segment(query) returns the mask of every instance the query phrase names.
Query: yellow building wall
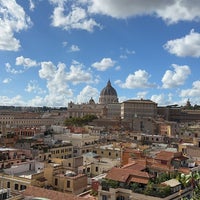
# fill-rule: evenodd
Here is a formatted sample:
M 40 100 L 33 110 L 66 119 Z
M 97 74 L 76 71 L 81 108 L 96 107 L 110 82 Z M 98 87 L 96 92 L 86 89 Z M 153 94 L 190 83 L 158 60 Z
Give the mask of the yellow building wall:
M 20 191 L 26 189 L 27 186 L 31 185 L 31 179 L 30 179 L 19 177 L 14 176 L 10 175 L 0 174 L 0 184 L 2 188 L 10 188 L 12 192 L 13 191 Z

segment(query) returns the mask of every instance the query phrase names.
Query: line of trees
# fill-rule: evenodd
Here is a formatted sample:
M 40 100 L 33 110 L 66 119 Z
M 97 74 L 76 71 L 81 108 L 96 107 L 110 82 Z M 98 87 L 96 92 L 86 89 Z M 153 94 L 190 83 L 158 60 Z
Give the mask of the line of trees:
M 82 117 L 77 117 L 67 118 L 64 123 L 66 126 L 81 126 L 86 125 L 90 122 L 91 122 L 95 119 L 97 119 L 97 116 L 93 115 L 86 115 Z

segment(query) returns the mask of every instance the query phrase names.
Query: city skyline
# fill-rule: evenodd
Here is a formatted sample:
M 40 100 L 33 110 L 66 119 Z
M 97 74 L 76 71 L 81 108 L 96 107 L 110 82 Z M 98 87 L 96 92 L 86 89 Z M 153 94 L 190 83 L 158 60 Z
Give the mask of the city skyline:
M 101 90 L 106 86 L 108 79 L 117 91 L 119 102 L 130 99 L 149 99 L 161 106 L 173 104 L 185 105 L 189 98 L 192 105 L 200 103 L 200 82 L 198 61 L 200 56 L 200 15 L 199 11 L 200 2 L 193 0 L 173 0 L 157 2 L 153 0 L 73 0 L 1 0 L 0 5 L 0 82 L 1 86 L 0 97 L 0 105 L 29 106 L 39 106 L 66 107 L 68 102 L 85 103 L 92 97 L 97 104 Z

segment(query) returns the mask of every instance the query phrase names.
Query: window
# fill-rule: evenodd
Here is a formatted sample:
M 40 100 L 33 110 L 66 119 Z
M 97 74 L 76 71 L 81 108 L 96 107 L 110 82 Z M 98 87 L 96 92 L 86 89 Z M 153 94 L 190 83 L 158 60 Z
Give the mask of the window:
M 102 195 L 102 200 L 107 200 L 108 199 L 106 195 Z
M 70 188 L 70 181 L 68 179 L 67 184 L 67 188 Z
M 111 152 L 109 152 L 109 156 L 111 156 Z
M 167 161 L 163 160 L 161 160 L 161 164 L 167 165 Z
M 15 190 L 18 190 L 19 186 L 18 184 L 15 184 L 14 187 Z
M 98 172 L 98 167 L 96 167 L 96 172 Z
M 25 190 L 26 189 L 26 185 L 20 185 L 20 190 Z
M 58 184 L 58 179 L 56 177 L 55 182 L 56 187 Z
M 7 182 L 7 188 L 10 188 L 10 182 Z
M 117 200 L 125 200 L 125 197 L 123 196 L 119 196 L 118 195 Z

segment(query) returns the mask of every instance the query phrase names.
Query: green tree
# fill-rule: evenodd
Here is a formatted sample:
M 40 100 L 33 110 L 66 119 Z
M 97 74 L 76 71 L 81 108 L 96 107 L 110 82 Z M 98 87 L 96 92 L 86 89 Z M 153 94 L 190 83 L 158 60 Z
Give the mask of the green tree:
M 156 178 L 155 179 L 155 183 L 159 184 L 166 181 L 170 179 L 170 177 L 169 173 L 165 173 L 167 172 L 158 174 Z
M 117 188 L 119 186 L 119 182 L 114 180 L 107 179 L 103 179 L 101 183 L 102 187 L 107 188 Z
M 144 189 L 144 194 L 147 195 L 152 195 L 153 194 L 154 184 L 150 182 L 146 185 L 145 191 Z
M 177 180 L 182 184 L 183 188 L 185 188 L 189 186 L 191 182 L 192 178 L 192 173 L 186 175 L 182 173 L 179 173 L 177 177 Z
M 134 182 L 130 184 L 130 189 L 134 192 L 135 191 L 139 188 L 139 184 Z
M 91 122 L 95 119 L 96 119 L 98 118 L 94 115 L 86 115 L 82 117 L 77 117 L 67 118 L 64 123 L 66 126 L 81 126 L 86 125 L 90 122 Z

